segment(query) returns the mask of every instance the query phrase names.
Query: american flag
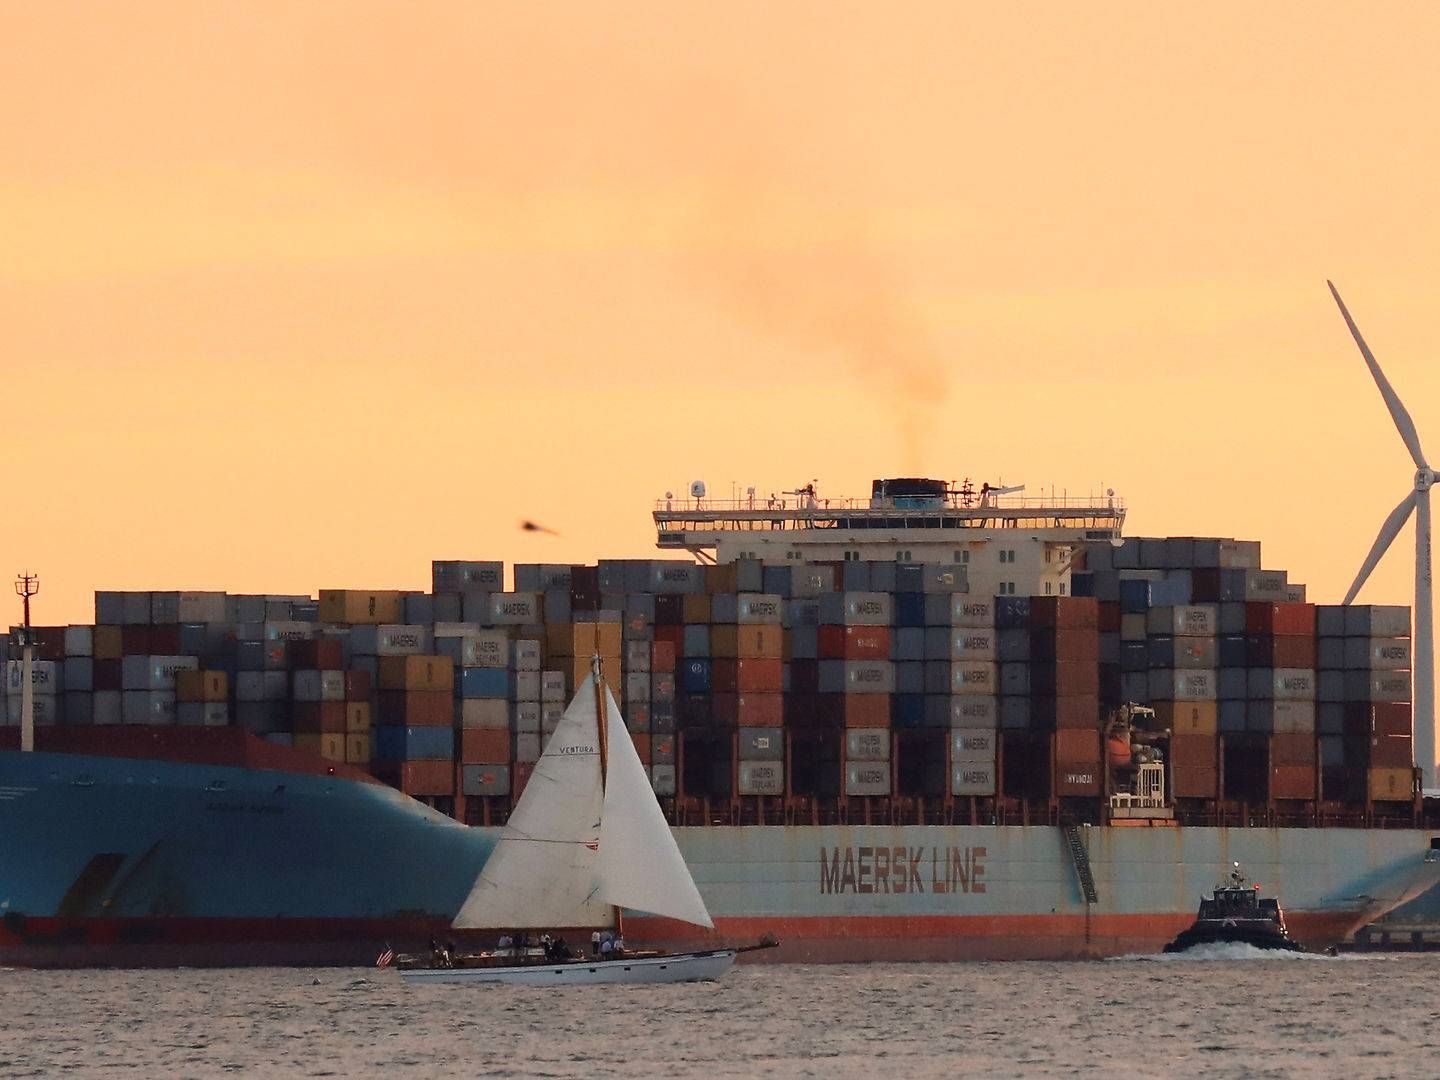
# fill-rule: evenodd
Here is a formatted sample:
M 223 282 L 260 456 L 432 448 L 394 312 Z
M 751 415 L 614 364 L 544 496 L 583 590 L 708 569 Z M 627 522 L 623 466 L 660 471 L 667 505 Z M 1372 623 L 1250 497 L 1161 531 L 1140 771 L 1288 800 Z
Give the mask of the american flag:
M 394 959 L 394 953 L 392 948 L 387 945 L 386 949 L 380 954 L 376 961 L 376 967 L 382 969 L 388 967 Z

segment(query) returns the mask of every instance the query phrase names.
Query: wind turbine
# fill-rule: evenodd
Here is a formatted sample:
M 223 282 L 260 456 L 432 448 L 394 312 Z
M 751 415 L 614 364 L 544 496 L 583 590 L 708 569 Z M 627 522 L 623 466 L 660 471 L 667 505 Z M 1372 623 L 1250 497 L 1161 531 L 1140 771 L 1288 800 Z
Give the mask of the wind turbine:
M 1343 604 L 1350 604 L 1413 512 L 1416 517 L 1416 531 L 1413 680 L 1415 758 L 1423 773 L 1423 788 L 1436 787 L 1436 736 L 1434 710 L 1434 678 L 1430 493 L 1437 473 L 1428 466 L 1412 419 L 1382 371 L 1332 282 L 1326 281 L 1346 323 L 1363 356 L 1416 467 L 1412 489 L 1386 519 Z

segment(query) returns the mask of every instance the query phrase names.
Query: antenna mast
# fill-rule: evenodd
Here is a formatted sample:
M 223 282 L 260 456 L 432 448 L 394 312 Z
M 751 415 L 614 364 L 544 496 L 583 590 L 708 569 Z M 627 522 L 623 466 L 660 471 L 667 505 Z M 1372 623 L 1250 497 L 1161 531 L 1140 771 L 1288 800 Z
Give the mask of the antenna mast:
M 23 624 L 16 632 L 16 643 L 22 647 L 21 688 L 21 752 L 34 752 L 34 711 L 33 664 L 35 636 L 31 627 L 30 598 L 38 594 L 40 585 L 38 575 L 26 571 L 15 580 L 15 591 L 23 600 Z

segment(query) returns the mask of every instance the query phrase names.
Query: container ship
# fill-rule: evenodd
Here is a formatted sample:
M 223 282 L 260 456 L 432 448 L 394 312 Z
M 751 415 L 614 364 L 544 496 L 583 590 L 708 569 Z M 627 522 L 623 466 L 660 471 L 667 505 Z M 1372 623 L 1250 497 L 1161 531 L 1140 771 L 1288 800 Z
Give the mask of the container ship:
M 786 944 L 764 956 L 783 961 L 1074 958 L 1157 951 L 1192 919 L 1195 902 L 1234 860 L 1284 904 L 1293 934 L 1308 946 L 1335 944 L 1440 880 L 1440 812 L 1423 798 L 1412 742 L 1410 609 L 1312 604 L 1283 570 L 1264 568 L 1258 541 L 1123 537 L 1124 504 L 1115 497 L 1027 497 L 1017 489 L 889 478 L 862 499 L 823 499 L 812 485 L 772 496 L 709 500 L 702 484 L 653 508 L 660 558 L 504 567 L 498 561 L 435 561 L 430 592 L 322 588 L 317 597 L 168 591 L 97 593 L 94 625 L 17 627 L 8 646 L 5 726 L 0 728 L 0 964 L 58 966 L 370 962 L 383 947 L 414 948 L 448 929 L 575 686 L 598 655 L 722 940 L 777 933 Z M 678 923 L 627 918 L 630 940 L 683 947 L 704 943 Z

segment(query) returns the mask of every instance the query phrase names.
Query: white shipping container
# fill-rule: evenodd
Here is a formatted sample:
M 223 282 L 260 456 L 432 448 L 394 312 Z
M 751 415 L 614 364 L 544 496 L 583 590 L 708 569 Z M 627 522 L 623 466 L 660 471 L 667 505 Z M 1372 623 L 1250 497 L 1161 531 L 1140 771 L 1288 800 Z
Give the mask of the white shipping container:
M 464 636 L 460 648 L 460 667 L 503 669 L 508 667 L 511 653 L 511 643 L 506 632 L 498 630 L 476 630 Z
M 994 696 L 998 691 L 997 665 L 993 662 L 979 661 L 960 661 L 951 663 L 951 690 L 954 695 L 965 695 Z
M 123 723 L 130 725 L 174 725 L 176 721 L 176 703 L 174 693 L 165 691 L 145 691 L 124 691 L 123 696 Z
M 1367 679 L 1364 672 L 1346 672 L 1346 698 L 1375 702 L 1389 702 L 1406 703 L 1411 701 L 1411 674 L 1407 672 L 1370 672 Z M 1361 676 L 1357 681 L 1360 693 L 1353 693 L 1349 680 L 1353 676 Z
M 785 786 L 785 769 L 783 763 L 763 761 L 739 761 L 737 772 L 737 793 L 742 796 L 780 796 L 784 794 Z
M 1283 734 L 1297 734 L 1314 733 L 1316 726 L 1316 707 L 1314 701 L 1304 700 L 1275 700 L 1273 704 L 1273 732 Z
M 1259 601 L 1277 603 L 1286 602 L 1288 592 L 1287 585 L 1287 575 L 1285 571 L 1247 570 L 1245 578 L 1245 600 L 1249 602 Z
M 64 634 L 64 646 L 66 657 L 89 657 L 93 655 L 93 627 L 89 625 L 71 625 L 66 627 Z
M 673 796 L 676 792 L 676 772 L 674 764 L 658 764 L 651 767 L 650 771 L 653 789 L 658 796 Z
M 223 702 L 187 702 L 177 704 L 176 709 L 177 725 L 185 726 L 226 727 L 229 722 L 229 706 Z
M 59 696 L 32 694 L 32 715 L 37 726 L 51 726 L 60 723 L 61 703 L 63 699 Z M 23 695 L 18 693 L 7 696 L 6 713 L 10 726 L 20 726 L 23 721 Z
M 512 680 L 512 697 L 516 701 L 538 702 L 541 698 L 541 672 L 534 670 L 521 670 L 513 673 Z
M 850 796 L 873 796 L 888 795 L 890 791 L 890 766 L 888 762 L 858 762 L 845 764 L 845 795 Z
M 193 671 L 199 669 L 199 659 L 193 656 L 150 656 L 148 660 L 148 689 L 155 691 L 175 691 L 175 674 L 180 671 Z
M 950 750 L 951 760 L 953 764 L 995 762 L 999 734 L 994 729 L 952 729 L 951 733 Z
M 388 624 L 377 626 L 375 634 L 375 656 L 386 656 L 422 655 L 430 652 L 430 640 L 428 630 L 423 625 Z
M 1147 634 L 1147 616 L 1139 613 L 1127 613 L 1121 615 L 1120 637 L 1121 641 L 1145 641 Z
M 345 701 L 345 675 L 343 671 L 319 671 L 304 669 L 292 672 L 293 699 L 300 702 Z
M 542 651 L 540 641 L 532 639 L 519 639 L 511 643 L 510 654 L 512 668 L 517 671 L 531 671 L 538 672 L 541 668 Z
M 958 627 L 993 628 L 995 619 L 995 602 L 993 597 L 970 596 L 963 594 L 955 594 L 952 599 L 951 624 Z
M 652 655 L 652 642 L 645 640 L 626 641 L 625 660 L 625 671 L 631 673 L 644 673 L 648 675 L 651 669 Z
M 780 728 L 739 728 L 737 757 L 743 761 L 774 761 L 783 760 L 785 747 L 784 730 Z
M 563 703 L 542 702 L 541 709 L 541 722 L 542 746 L 544 742 L 544 738 L 553 733 L 563 716 L 565 707 Z
M 223 624 L 227 622 L 227 593 L 208 591 L 204 592 L 184 591 L 178 595 L 178 623 L 189 623 Z
M 1277 700 L 1292 700 L 1313 701 L 1316 693 L 1316 673 L 1310 669 L 1284 669 L 1278 668 L 1273 670 L 1273 697 Z
M 649 673 L 639 672 L 632 672 L 625 676 L 624 689 L 625 700 L 631 702 L 649 702 L 651 681 Z
M 994 661 L 996 657 L 997 641 L 997 631 L 992 628 L 965 627 L 952 629 L 950 657 L 954 661 Z
M 98 725 L 118 725 L 123 723 L 123 695 L 121 691 L 97 691 L 92 695 L 93 715 L 93 724 Z
M 842 593 L 826 593 L 821 596 L 820 616 L 822 624 L 854 626 L 889 626 L 892 621 L 892 597 L 889 593 L 867 592 L 846 592 Z
M 32 696 L 49 696 L 60 692 L 62 673 L 60 662 L 32 660 L 31 678 Z M 19 695 L 23 688 L 23 660 L 9 660 L 6 665 L 6 685 L 8 693 Z
M 1214 669 L 1154 669 L 1149 672 L 1150 699 L 1161 701 L 1194 701 L 1215 700 L 1217 696 L 1218 677 Z
M 514 738 L 514 760 L 519 763 L 532 763 L 538 761 L 541 753 L 540 736 L 537 730 L 536 732 L 517 733 Z
M 998 720 L 998 702 L 994 696 L 976 695 L 953 695 L 950 699 L 950 717 L 952 729 L 996 727 Z
M 1211 604 L 1160 606 L 1149 609 L 1146 626 L 1151 634 L 1167 636 L 1212 637 L 1219 633 L 1219 621 L 1218 606 Z
M 491 625 L 513 625 L 536 624 L 542 622 L 542 594 L 534 592 L 524 593 L 494 593 L 490 595 L 488 605 L 489 621 Z
M 567 701 L 565 672 L 552 670 L 541 672 L 541 701 L 547 704 L 563 704 Z
M 784 602 L 781 596 L 769 594 L 741 593 L 737 600 L 737 623 L 747 625 L 764 624 L 780 624 L 783 618 Z
M 1344 664 L 1346 668 L 1381 670 L 1407 670 L 1411 668 L 1412 653 L 1411 640 L 1407 638 L 1377 638 L 1353 637 L 1344 639 Z
M 497 698 L 467 698 L 461 700 L 461 727 L 468 729 L 510 730 L 510 718 L 511 706 L 506 700 Z
M 847 761 L 889 761 L 891 756 L 891 731 L 887 728 L 852 728 L 845 731 L 845 748 Z
M 953 796 L 984 796 L 993 795 L 996 790 L 996 767 L 994 761 L 988 762 L 962 762 L 952 765 L 950 790 Z
M 818 597 L 834 592 L 834 568 L 829 566 L 797 565 L 791 568 L 791 597 L 796 598 Z
M 293 621 L 266 621 L 262 628 L 263 640 L 267 642 L 282 641 L 300 641 L 309 640 L 318 635 L 319 629 L 318 624 Z
M 515 702 L 512 709 L 512 730 L 518 733 L 538 733 L 541 729 L 541 715 L 542 707 L 538 701 Z

